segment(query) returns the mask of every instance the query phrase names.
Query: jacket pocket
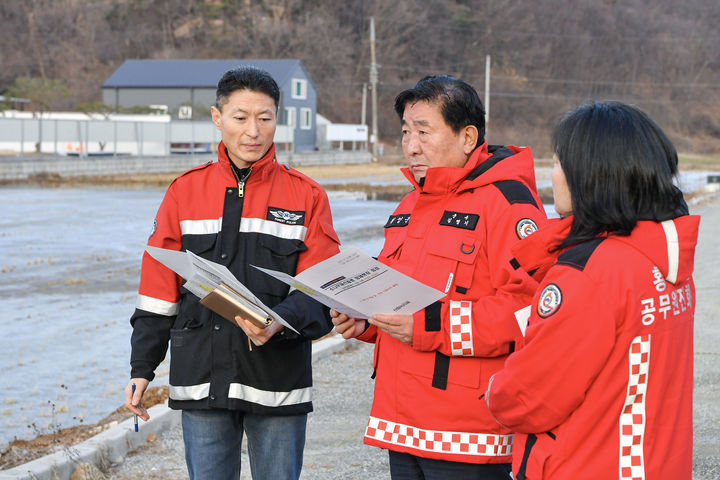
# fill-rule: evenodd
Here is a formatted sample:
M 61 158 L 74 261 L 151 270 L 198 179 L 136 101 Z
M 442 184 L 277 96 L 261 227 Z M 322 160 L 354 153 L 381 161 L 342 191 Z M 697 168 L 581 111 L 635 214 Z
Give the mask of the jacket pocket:
M 203 258 L 212 260 L 214 247 L 217 239 L 217 234 L 182 235 L 182 249 L 189 251 Z
M 258 245 L 248 263 L 253 265 L 283 272 L 290 275 L 294 275 L 297 269 L 298 257 L 301 252 L 307 250 L 305 243 L 299 240 L 291 240 L 268 236 L 261 236 Z M 252 267 L 247 270 L 249 282 L 248 287 L 259 296 L 264 303 L 271 307 L 278 303 L 287 296 L 289 288 L 286 284 Z
M 475 264 L 480 245 L 478 240 L 471 236 L 448 236 L 427 242 L 427 254 L 423 271 L 438 273 L 430 280 L 433 284 L 429 285 L 449 294 L 452 288 L 460 287 L 459 293 L 463 293 L 471 287 Z
M 192 328 L 171 329 L 170 333 L 171 361 L 169 384 L 176 386 L 193 386 L 209 382 L 210 376 L 210 368 L 212 364 L 210 344 L 206 328 L 198 327 Z

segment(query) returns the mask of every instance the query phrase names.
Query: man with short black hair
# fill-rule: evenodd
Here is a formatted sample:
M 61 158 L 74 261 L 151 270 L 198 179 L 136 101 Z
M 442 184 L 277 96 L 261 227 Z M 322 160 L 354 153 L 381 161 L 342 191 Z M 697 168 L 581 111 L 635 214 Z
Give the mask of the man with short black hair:
M 137 307 L 132 317 L 131 381 L 126 388 L 126 406 L 145 420 L 149 417 L 140 400 L 170 344 L 171 352 L 169 407 L 182 410 L 183 433 L 189 477 L 196 480 L 239 479 L 243 433 L 247 434 L 249 458 L 253 478 L 274 479 L 297 479 L 301 471 L 307 415 L 312 409 L 311 341 L 328 333 L 332 326 L 325 306 L 250 266 L 266 267 L 293 275 L 339 252 L 339 242 L 333 228 L 328 198 L 320 186 L 304 175 L 276 161 L 274 140 L 280 91 L 270 74 L 255 68 L 240 68 L 227 71 L 218 83 L 216 104 L 211 109 L 213 122 L 223 136 L 218 148 L 218 161 L 191 169 L 173 180 L 158 211 L 148 246 L 189 251 L 225 266 L 261 300 L 297 330 L 299 335 L 275 321 L 262 330 L 239 315 L 235 325 L 201 305 L 197 297 L 181 287 L 182 279 L 145 253 L 143 260 Z
M 405 197 L 385 224 L 385 243 L 378 260 L 446 294 L 443 299 L 412 315 L 374 314 L 367 322 L 331 311 L 337 331 L 345 336 L 375 343 L 375 386 L 373 406 L 364 439 L 365 443 L 390 450 L 391 475 L 395 479 L 509 479 L 513 433 L 495 422 L 481 398 L 491 375 L 498 370 L 523 336 L 514 313 L 529 304 L 537 284 L 527 273 L 512 269 L 510 247 L 531 233 L 546 219 L 536 189 L 532 156 L 528 147 L 488 145 L 485 141 L 484 108 L 475 90 L 468 84 L 449 75 L 423 78 L 416 86 L 397 95 L 394 107 L 402 122 L 402 148 L 409 167 L 402 171 L 416 189 Z

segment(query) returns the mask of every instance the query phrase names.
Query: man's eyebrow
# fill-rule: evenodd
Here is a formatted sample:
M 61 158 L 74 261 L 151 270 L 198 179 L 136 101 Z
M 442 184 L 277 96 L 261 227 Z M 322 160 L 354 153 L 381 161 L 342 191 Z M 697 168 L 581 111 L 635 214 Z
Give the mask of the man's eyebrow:
M 426 120 L 415 120 L 412 122 L 413 126 L 423 126 L 427 127 L 430 126 L 430 122 Z M 402 120 L 402 125 L 407 125 L 408 123 L 407 121 L 404 117 Z
M 238 106 L 231 108 L 230 113 L 233 114 L 240 113 L 248 115 L 252 112 L 250 112 L 244 108 L 239 106 Z M 263 115 L 261 114 L 272 114 L 273 110 L 269 108 L 267 108 L 256 113 Z

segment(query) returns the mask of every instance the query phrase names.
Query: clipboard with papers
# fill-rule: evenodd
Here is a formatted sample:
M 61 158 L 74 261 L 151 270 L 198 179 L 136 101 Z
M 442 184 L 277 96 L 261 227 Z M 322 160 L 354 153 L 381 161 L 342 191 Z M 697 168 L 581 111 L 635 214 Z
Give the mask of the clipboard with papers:
M 277 322 L 298 334 L 297 330 L 290 325 L 279 315 L 261 301 L 223 265 L 202 258 L 190 251 L 180 251 L 147 246 L 146 250 L 149 255 L 185 279 L 184 287 L 200 299 L 200 303 L 235 324 L 234 316 L 239 315 L 261 328 L 265 328 L 273 322 Z

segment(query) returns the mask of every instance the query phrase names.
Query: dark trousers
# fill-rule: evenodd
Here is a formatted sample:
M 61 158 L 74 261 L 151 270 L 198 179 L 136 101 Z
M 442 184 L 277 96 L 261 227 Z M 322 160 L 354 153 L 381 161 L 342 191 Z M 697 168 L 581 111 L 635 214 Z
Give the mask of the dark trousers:
M 392 480 L 511 480 L 511 464 L 476 464 L 430 459 L 399 452 L 389 451 L 389 461 Z

